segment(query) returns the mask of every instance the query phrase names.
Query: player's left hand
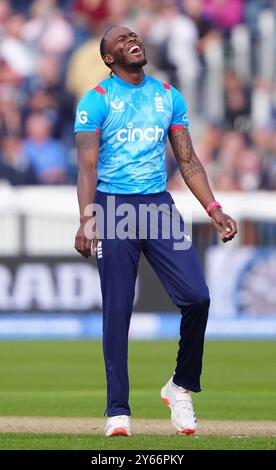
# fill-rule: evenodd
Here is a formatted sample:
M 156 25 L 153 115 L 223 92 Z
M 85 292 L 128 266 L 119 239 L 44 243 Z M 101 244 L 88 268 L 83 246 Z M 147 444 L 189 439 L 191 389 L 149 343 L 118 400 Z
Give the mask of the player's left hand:
M 212 222 L 219 235 L 219 238 L 225 243 L 233 239 L 234 237 L 237 233 L 237 225 L 235 221 L 231 217 L 224 213 L 220 210 L 216 208 L 214 208 L 211 212 L 211 216 Z

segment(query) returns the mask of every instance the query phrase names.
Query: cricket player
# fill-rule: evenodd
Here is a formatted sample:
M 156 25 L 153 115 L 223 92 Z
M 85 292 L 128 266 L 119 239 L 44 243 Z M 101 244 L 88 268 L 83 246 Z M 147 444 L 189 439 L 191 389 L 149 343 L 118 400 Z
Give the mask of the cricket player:
M 237 234 L 236 222 L 224 212 L 211 191 L 205 171 L 193 148 L 188 128 L 188 118 L 186 105 L 181 93 L 171 86 L 145 74 L 143 68 L 146 62 L 144 43 L 134 32 L 125 27 L 114 27 L 105 33 L 100 45 L 100 51 L 103 61 L 111 70 L 111 76 L 86 93 L 78 104 L 76 115 L 75 128 L 79 170 L 77 188 L 80 216 L 80 225 L 75 238 L 75 249 L 87 259 L 91 254 L 91 250 L 96 251 L 103 301 L 103 348 L 107 381 L 106 436 L 123 435 L 129 436 L 131 431 L 129 399 L 128 358 L 128 334 L 133 305 L 136 276 L 139 259 L 142 252 L 150 263 L 173 302 L 181 310 L 180 338 L 176 364 L 173 374 L 161 391 L 161 399 L 170 407 L 172 424 L 180 434 L 190 434 L 196 431 L 197 424 L 192 402 L 192 392 L 199 392 L 205 329 L 207 321 L 209 305 L 209 292 L 194 247 L 181 250 L 174 250 L 174 236 L 142 237 L 134 230 L 134 236 L 125 238 L 116 234 L 112 238 L 103 232 L 93 239 L 87 234 L 87 227 L 91 221 L 91 214 L 87 214 L 87 208 L 93 202 L 99 204 L 108 219 L 108 200 L 112 196 L 116 211 L 129 205 L 135 209 L 139 220 L 139 209 L 141 205 L 161 207 L 166 206 L 171 217 L 174 202 L 166 187 L 167 178 L 165 161 L 166 145 L 168 136 L 183 178 L 189 188 L 207 212 L 222 241 L 227 243 Z M 162 224 L 161 209 L 156 225 Z

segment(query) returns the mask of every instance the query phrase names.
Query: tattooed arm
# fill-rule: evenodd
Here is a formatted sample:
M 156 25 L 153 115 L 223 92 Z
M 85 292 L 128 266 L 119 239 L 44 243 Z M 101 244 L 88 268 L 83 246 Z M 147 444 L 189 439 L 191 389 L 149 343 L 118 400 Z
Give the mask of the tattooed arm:
M 94 202 L 96 190 L 97 173 L 97 169 L 99 146 L 99 134 L 95 132 L 78 132 L 76 135 L 76 142 L 78 158 L 78 174 L 77 189 L 80 217 L 80 226 L 76 235 L 75 242 L 75 249 L 79 252 L 86 258 L 91 257 L 91 239 L 86 237 L 85 232 L 85 224 L 92 217 L 83 215 L 87 206 Z M 93 240 L 93 249 L 96 250 L 96 240 Z
M 186 128 L 179 130 L 174 130 L 169 132 L 169 137 L 171 145 L 181 173 L 184 180 L 189 188 L 205 209 L 211 202 L 215 200 L 214 196 L 210 187 L 206 173 L 194 150 L 189 132 Z M 236 223 L 232 218 L 222 212 L 215 206 L 211 211 L 210 215 L 214 226 L 218 230 L 220 238 L 225 242 L 231 240 L 237 232 Z
M 194 150 L 189 132 L 186 128 L 185 129 L 170 131 L 169 136 L 170 142 L 182 176 L 187 185 L 203 206 L 205 208 L 215 199 L 210 187 L 205 170 L 204 169 Z

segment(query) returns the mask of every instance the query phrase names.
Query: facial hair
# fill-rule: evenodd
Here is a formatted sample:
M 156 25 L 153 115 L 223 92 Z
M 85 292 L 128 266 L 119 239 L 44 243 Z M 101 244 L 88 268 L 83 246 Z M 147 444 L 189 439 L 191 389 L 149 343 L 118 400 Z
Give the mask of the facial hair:
M 144 52 L 144 56 L 141 60 L 131 63 L 133 62 L 126 62 L 126 61 L 123 54 L 120 52 L 122 51 L 118 51 L 118 52 L 114 54 L 114 63 L 115 63 L 119 65 L 124 65 L 133 68 L 140 68 L 146 65 L 147 64 L 147 60 Z

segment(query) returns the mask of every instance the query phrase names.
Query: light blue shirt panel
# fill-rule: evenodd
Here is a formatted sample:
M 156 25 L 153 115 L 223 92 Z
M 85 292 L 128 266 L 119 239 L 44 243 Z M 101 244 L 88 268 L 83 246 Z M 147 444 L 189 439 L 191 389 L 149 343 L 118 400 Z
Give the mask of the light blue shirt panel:
M 174 125 L 187 127 L 188 123 L 186 104 L 181 94 L 174 88 L 165 88 L 163 83 L 146 75 L 143 82 L 137 86 L 128 83 L 115 76 L 100 83 L 101 90 L 106 94 L 93 90 L 86 93 L 78 105 L 76 116 L 75 132 L 100 130 L 100 144 L 98 168 L 98 190 L 110 193 L 132 194 L 136 193 L 145 194 L 157 193 L 165 190 L 167 177 L 165 161 L 166 144 L 169 127 Z

